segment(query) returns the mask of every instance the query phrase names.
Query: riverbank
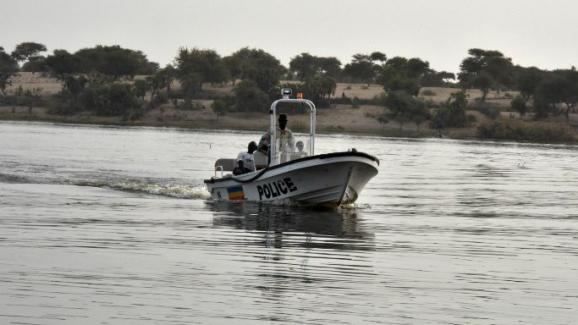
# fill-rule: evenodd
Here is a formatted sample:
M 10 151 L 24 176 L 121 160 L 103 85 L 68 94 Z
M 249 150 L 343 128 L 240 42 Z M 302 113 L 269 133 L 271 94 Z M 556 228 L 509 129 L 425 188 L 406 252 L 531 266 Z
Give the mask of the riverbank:
M 209 109 L 203 109 L 196 111 L 183 111 L 172 108 L 153 109 L 145 114 L 140 118 L 133 120 L 128 120 L 121 117 L 104 117 L 87 114 L 65 115 L 50 114 L 48 109 L 43 107 L 34 107 L 30 113 L 28 107 L 16 106 L 0 106 L 0 120 L 7 121 L 32 121 L 77 124 L 129 126 L 174 127 L 192 129 L 214 129 L 252 131 L 262 131 L 269 128 L 269 118 L 268 114 L 244 113 L 230 113 L 224 116 L 217 116 Z M 396 123 L 379 123 L 377 118 L 383 111 L 383 107 L 367 105 L 352 109 L 349 105 L 338 105 L 334 108 L 318 110 L 317 119 L 317 133 L 382 136 L 391 137 L 438 137 L 438 132 L 422 125 L 419 129 L 414 125 L 406 124 L 402 128 Z M 296 132 L 309 132 L 309 116 L 305 114 L 289 114 L 289 127 Z M 445 130 L 442 136 L 453 138 L 475 138 L 476 129 L 471 127 L 466 129 Z
M 230 112 L 218 116 L 212 108 L 215 98 L 232 95 L 233 86 L 230 82 L 223 84 L 203 84 L 203 92 L 207 99 L 195 99 L 189 109 L 184 109 L 179 103 L 182 99 L 171 100 L 145 112 L 136 119 L 128 119 L 120 116 L 110 117 L 99 116 L 87 111 L 69 115 L 52 114 L 48 107 L 0 106 L 0 120 L 33 121 L 80 124 L 131 126 L 172 127 L 192 129 L 216 129 L 262 131 L 269 127 L 269 116 L 265 113 Z M 546 121 L 535 122 L 529 114 L 522 118 L 517 112 L 511 112 L 510 101 L 518 92 L 490 92 L 485 100 L 495 114 L 491 118 L 475 109 L 477 100 L 481 95 L 480 90 L 468 89 L 466 93 L 470 107 L 466 112 L 468 123 L 468 127 L 442 130 L 441 137 L 460 139 L 492 139 L 548 143 L 578 143 L 578 114 L 573 113 L 569 114 L 569 123 L 560 116 L 552 116 Z M 383 106 L 366 105 L 375 102 L 374 98 L 383 93 L 383 86 L 347 83 L 338 83 L 334 99 L 338 103 L 340 98 L 357 98 L 360 104 L 335 104 L 330 108 L 317 109 L 317 132 L 392 137 L 440 137 L 440 131 L 429 128 L 428 120 L 418 126 L 410 122 L 401 125 L 395 121 L 385 121 L 381 118 L 386 110 Z M 12 85 L 8 89 L 9 94 L 14 95 L 18 89 L 27 90 L 35 90 L 47 105 L 62 88 L 60 81 L 40 74 L 22 72 L 12 80 Z M 444 105 L 457 88 L 425 87 L 421 89 L 419 97 L 434 107 Z M 309 127 L 309 119 L 307 114 L 290 114 L 289 128 L 297 132 L 307 132 Z M 179 89 L 179 83 L 173 82 L 172 89 Z M 135 80 L 141 80 L 145 76 L 137 76 Z
M 118 117 L 102 117 L 86 113 L 73 115 L 61 115 L 51 114 L 47 108 L 35 107 L 30 111 L 28 107 L 16 106 L 0 106 L 0 121 L 29 121 L 74 124 L 126 126 L 169 127 L 197 130 L 201 129 L 247 131 L 261 132 L 269 128 L 269 115 L 252 113 L 230 113 L 224 116 L 217 116 L 208 108 L 192 111 L 182 111 L 172 108 L 153 109 L 138 119 L 129 120 Z M 578 133 L 576 129 L 561 121 L 542 122 L 524 121 L 503 117 L 492 121 L 477 111 L 467 111 L 478 121 L 465 128 L 444 129 L 440 135 L 445 138 L 457 139 L 497 140 L 544 143 L 563 143 L 574 144 L 578 143 Z M 383 107 L 366 105 L 358 108 L 338 105 L 330 109 L 322 109 L 318 110 L 317 132 L 324 134 L 341 134 L 409 138 L 440 138 L 439 132 L 424 125 L 419 128 L 412 124 L 405 124 L 401 129 L 398 123 L 379 123 L 377 117 L 383 111 Z M 308 132 L 308 114 L 290 114 L 289 119 L 289 127 L 296 132 Z

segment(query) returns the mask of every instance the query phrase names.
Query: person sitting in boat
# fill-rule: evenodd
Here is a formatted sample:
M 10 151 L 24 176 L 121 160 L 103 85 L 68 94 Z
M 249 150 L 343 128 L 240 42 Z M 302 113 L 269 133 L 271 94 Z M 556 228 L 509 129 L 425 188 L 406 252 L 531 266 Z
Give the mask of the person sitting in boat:
M 281 162 L 288 161 L 291 154 L 295 149 L 295 142 L 292 131 L 287 127 L 288 120 L 286 114 L 280 114 L 278 120 L 276 135 L 277 139 L 277 150 L 281 155 Z M 267 148 L 267 151 L 269 151 L 271 143 L 271 135 L 269 130 L 261 138 L 259 144 L 259 148 Z
M 304 143 L 301 141 L 297 141 L 296 144 L 297 151 L 292 154 L 292 159 L 299 159 L 307 156 L 307 152 L 303 151 L 304 147 Z
M 257 149 L 257 145 L 253 140 L 248 144 L 248 148 L 247 152 L 242 152 L 238 154 L 236 161 L 236 165 L 233 171 L 233 175 L 238 175 L 250 172 L 255 171 L 255 164 L 253 154 Z

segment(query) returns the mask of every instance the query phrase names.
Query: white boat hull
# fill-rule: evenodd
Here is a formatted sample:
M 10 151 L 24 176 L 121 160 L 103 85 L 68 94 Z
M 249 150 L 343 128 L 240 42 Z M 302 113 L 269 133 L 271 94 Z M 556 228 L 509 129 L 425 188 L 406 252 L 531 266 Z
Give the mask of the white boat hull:
M 343 204 L 354 203 L 369 180 L 377 174 L 379 162 L 376 158 L 363 153 L 353 152 L 344 152 L 308 157 L 268 168 L 257 172 L 236 176 L 229 176 L 204 180 L 213 200 L 265 202 L 311 206 L 336 207 Z

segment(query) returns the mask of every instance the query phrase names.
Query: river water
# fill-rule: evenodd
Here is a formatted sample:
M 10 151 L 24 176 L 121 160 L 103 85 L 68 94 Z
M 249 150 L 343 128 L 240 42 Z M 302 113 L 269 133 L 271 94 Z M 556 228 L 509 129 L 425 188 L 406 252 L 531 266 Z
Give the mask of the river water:
M 578 322 L 578 146 L 500 143 L 435 139 L 396 139 L 331 135 L 317 137 L 318 154 L 354 148 L 377 156 L 381 161 L 379 174 L 367 186 L 355 207 L 333 211 L 313 211 L 297 208 L 250 204 L 221 204 L 209 201 L 201 180 L 210 176 L 214 159 L 234 156 L 259 135 L 255 133 L 144 128 L 124 128 L 9 122 L 0 122 L 0 324 L 367 324 L 570 324 Z

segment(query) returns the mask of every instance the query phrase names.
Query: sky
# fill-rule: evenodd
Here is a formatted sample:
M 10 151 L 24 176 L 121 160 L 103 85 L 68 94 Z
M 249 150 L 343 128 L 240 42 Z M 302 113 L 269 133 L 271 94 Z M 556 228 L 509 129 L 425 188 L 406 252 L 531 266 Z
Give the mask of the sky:
M 470 47 L 500 50 L 517 64 L 547 69 L 568 68 L 578 64 L 578 1 L 570 0 L 491 0 L 481 1 L 457 0 L 168 0 L 0 0 L 0 45 L 10 52 L 16 44 L 25 41 L 33 41 L 45 44 L 50 52 L 55 49 L 75 50 L 96 45 L 117 45 L 143 51 L 150 59 L 164 65 L 172 62 L 180 46 L 214 49 L 224 57 L 243 47 L 261 48 L 277 57 L 285 66 L 297 54 L 305 52 L 320 56 L 335 56 L 345 63 L 349 62 L 353 54 L 380 51 L 389 56 L 419 57 L 429 62 L 433 69 L 457 72 Z

